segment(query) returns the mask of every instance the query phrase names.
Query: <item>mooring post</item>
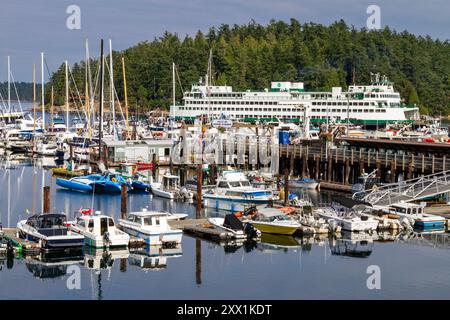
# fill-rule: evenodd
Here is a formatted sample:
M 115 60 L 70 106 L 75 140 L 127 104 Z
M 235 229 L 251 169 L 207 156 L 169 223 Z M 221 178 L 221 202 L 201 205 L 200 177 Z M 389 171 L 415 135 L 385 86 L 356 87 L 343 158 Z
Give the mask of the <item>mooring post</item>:
M 120 261 L 120 272 L 126 272 L 127 268 L 127 258 L 121 258 Z
M 284 199 L 284 205 L 286 206 L 288 204 L 289 194 L 289 173 L 288 169 L 285 169 L 285 182 Z
M 46 186 L 44 187 L 43 188 L 43 213 L 50 213 L 50 186 Z
M 196 218 L 199 219 L 200 219 L 201 215 L 202 203 L 202 187 L 203 179 L 202 164 L 198 164 L 197 167 L 197 187 L 196 206 Z
M 332 154 L 330 151 L 328 159 L 327 174 L 327 181 L 332 181 L 332 176 L 333 172 L 332 171 L 333 169 Z
M 127 188 L 126 184 L 122 184 L 121 189 L 121 217 L 122 219 L 126 219 L 127 217 Z
M 316 157 L 315 162 L 315 180 L 319 180 L 320 168 L 320 157 Z
M 72 160 L 74 158 L 73 145 L 70 144 L 69 147 L 69 160 Z
M 348 185 L 349 184 L 350 170 L 350 163 L 349 159 L 345 159 L 345 178 L 344 183 Z

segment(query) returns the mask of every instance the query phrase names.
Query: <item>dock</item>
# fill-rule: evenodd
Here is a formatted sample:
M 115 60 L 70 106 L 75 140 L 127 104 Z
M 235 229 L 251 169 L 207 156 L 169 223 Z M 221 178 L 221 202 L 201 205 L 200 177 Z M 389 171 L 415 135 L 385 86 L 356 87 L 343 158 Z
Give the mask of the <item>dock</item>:
M 23 239 L 17 236 L 18 230 L 15 228 L 4 228 L 0 233 L 1 238 L 6 241 L 11 241 L 15 251 L 27 255 L 35 255 L 40 253 L 41 249 L 40 245 L 37 243 Z
M 186 219 L 184 220 L 174 220 L 169 222 L 170 226 L 177 229 L 183 230 L 184 233 L 197 237 L 206 239 L 223 241 L 226 240 L 230 240 L 234 238 L 234 236 L 232 233 L 217 229 L 212 227 L 212 226 L 207 219 Z

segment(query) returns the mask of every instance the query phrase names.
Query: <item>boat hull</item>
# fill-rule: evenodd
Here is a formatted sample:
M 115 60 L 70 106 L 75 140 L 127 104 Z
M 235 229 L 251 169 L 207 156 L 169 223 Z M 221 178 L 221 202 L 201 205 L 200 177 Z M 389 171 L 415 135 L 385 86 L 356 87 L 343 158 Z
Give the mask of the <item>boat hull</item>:
M 256 228 L 262 232 L 263 233 L 273 234 L 286 235 L 292 235 L 297 231 L 298 227 L 296 226 L 272 225 L 274 224 L 271 224 L 261 223 L 254 221 L 249 222 Z
M 87 192 L 92 192 L 93 190 L 92 186 L 87 184 L 81 183 L 71 180 L 70 180 L 58 178 L 56 180 L 56 184 L 61 187 L 67 189 L 76 191 Z

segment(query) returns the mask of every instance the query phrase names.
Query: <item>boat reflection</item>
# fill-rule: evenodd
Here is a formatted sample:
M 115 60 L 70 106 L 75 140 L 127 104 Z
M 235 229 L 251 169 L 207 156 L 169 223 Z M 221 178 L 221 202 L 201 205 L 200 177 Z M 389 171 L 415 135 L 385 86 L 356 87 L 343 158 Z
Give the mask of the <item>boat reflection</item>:
M 34 277 L 42 279 L 46 279 L 57 278 L 65 276 L 67 272 L 67 267 L 71 265 L 83 263 L 83 249 L 77 249 L 75 250 L 71 250 L 67 252 L 51 252 L 41 253 L 39 256 L 26 260 L 26 266 L 28 271 L 32 273 Z
M 111 269 L 113 266 L 115 261 L 119 259 L 126 259 L 129 257 L 129 253 L 128 249 L 113 249 L 109 250 L 97 249 L 90 247 L 85 248 L 84 262 L 84 266 L 88 269 L 92 270 Z
M 262 233 L 261 238 L 261 242 L 257 244 L 257 249 L 265 253 L 274 252 L 280 251 L 287 252 L 291 249 L 296 249 L 301 248 L 301 244 L 298 239 L 292 236 L 286 235 L 278 235 L 274 234 Z
M 131 249 L 129 254 L 128 261 L 130 265 L 136 266 L 146 271 L 151 270 L 156 270 L 165 269 L 167 266 L 167 260 L 170 258 L 176 258 L 182 256 L 182 248 L 181 243 L 173 247 L 155 246 L 146 246 L 145 248 L 137 249 Z
M 373 248 L 374 244 L 373 243 L 378 237 L 377 232 L 370 233 L 358 232 L 348 232 L 344 231 L 341 238 L 331 238 L 329 242 L 330 247 L 332 255 L 353 257 L 358 258 L 365 258 L 371 255 Z

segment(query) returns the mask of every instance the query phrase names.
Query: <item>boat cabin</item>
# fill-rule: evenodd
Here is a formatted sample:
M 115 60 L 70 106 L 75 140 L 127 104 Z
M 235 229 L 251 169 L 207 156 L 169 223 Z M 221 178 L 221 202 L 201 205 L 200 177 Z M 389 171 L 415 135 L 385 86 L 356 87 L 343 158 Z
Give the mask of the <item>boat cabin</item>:
M 422 215 L 424 212 L 424 206 L 418 204 L 402 202 L 403 203 L 399 203 L 392 205 L 391 205 L 389 209 L 390 213 L 406 215 Z
M 41 234 L 48 236 L 60 236 L 67 235 L 68 228 L 66 222 L 66 216 L 63 214 L 40 214 L 38 215 L 34 215 L 28 218 L 26 224 L 34 228 Z
M 179 186 L 179 177 L 175 175 L 163 175 L 162 177 L 163 179 L 162 184 L 163 190 L 177 190 Z
M 109 232 L 110 228 L 114 228 L 115 226 L 114 220 L 110 217 L 104 215 L 100 215 L 97 211 L 97 213 L 93 215 L 85 215 L 78 217 L 76 222 L 79 227 L 83 228 L 87 231 L 94 234 L 99 234 L 103 236 L 106 232 Z
M 167 220 L 167 213 L 165 212 L 148 211 L 144 210 L 140 212 L 133 212 L 128 215 L 127 221 L 132 222 L 139 225 L 144 228 L 148 228 L 150 227 L 163 229 L 167 229 L 169 228 Z

